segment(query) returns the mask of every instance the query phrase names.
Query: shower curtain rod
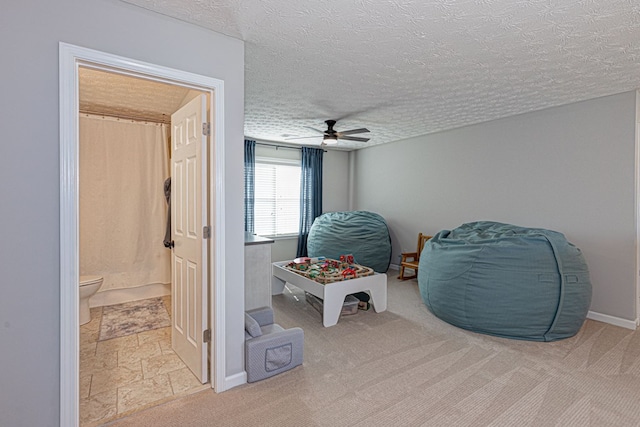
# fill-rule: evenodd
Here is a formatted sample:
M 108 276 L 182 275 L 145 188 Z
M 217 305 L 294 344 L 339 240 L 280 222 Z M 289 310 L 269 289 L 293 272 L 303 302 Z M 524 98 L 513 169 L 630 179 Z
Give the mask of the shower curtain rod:
M 154 123 L 159 124 L 170 124 L 170 117 L 169 115 L 168 120 L 162 121 L 155 119 L 146 118 L 141 116 L 127 115 L 118 115 L 105 113 L 95 112 L 88 110 L 80 109 L 79 112 L 81 114 L 86 114 L 98 116 L 107 117 L 125 120 L 138 121 Z
M 282 148 L 286 149 L 301 150 L 301 147 L 297 147 L 285 145 L 281 145 L 268 143 L 260 142 L 256 142 L 256 145 L 267 146 L 274 147 L 277 149 Z M 328 151 L 323 149 L 323 152 L 327 152 Z

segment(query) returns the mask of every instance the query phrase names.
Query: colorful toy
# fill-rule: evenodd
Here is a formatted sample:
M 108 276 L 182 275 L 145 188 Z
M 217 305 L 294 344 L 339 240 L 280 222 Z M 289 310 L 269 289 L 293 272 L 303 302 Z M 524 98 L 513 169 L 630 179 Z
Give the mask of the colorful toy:
M 341 272 L 342 276 L 346 279 L 347 278 L 355 278 L 357 277 L 357 273 L 355 269 L 354 268 L 348 267 Z
M 343 260 L 325 259 L 312 259 L 308 262 L 304 259 L 298 260 L 302 262 L 291 261 L 286 266 L 287 269 L 296 273 L 307 277 L 319 283 L 323 284 L 363 277 L 374 274 L 373 269 L 355 264 L 350 264 L 346 261 L 353 260 L 353 256 L 344 255 Z

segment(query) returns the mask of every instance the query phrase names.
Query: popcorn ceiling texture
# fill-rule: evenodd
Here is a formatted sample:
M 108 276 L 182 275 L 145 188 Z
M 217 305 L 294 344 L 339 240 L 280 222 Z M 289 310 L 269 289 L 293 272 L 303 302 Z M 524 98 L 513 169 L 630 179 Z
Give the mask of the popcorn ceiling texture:
M 81 112 L 130 118 L 143 119 L 151 121 L 169 123 L 171 114 L 178 109 L 189 92 L 187 88 L 163 83 L 81 67 L 79 71 L 79 106 Z
M 283 135 L 309 136 L 315 134 L 304 126 L 325 129 L 324 120 L 346 117 L 336 125 L 337 131 L 365 126 L 371 130 L 369 143 L 341 142 L 342 147 L 355 149 L 569 103 L 640 88 L 640 3 L 636 0 L 344 0 L 340 1 L 262 0 L 128 0 L 126 1 L 245 41 L 245 136 L 283 142 Z

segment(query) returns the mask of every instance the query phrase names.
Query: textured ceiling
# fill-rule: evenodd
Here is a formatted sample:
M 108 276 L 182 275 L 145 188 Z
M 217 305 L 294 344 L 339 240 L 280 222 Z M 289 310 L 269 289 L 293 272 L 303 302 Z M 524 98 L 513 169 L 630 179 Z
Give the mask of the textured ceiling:
M 178 109 L 189 92 L 188 88 L 93 69 L 80 67 L 79 72 L 79 104 L 80 112 L 168 123 L 172 113 Z
M 130 3 L 245 40 L 245 136 L 283 142 L 286 135 L 308 136 L 315 134 L 304 126 L 323 129 L 325 119 L 339 119 L 336 130 L 365 127 L 371 130 L 369 143 L 339 143 L 349 149 L 384 143 L 563 104 L 640 88 L 640 2 L 635 0 L 317 0 L 312 2 L 304 0 L 125 0 Z

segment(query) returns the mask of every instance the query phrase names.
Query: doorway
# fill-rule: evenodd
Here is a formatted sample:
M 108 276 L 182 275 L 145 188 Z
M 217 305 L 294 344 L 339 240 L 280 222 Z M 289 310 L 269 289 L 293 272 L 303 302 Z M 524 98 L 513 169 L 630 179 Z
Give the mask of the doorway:
M 101 277 L 100 291 L 90 299 L 92 307 L 89 318 L 80 317 L 80 425 L 103 423 L 147 407 L 208 388 L 207 366 L 201 362 L 205 348 L 192 348 L 191 343 L 198 340 L 177 340 L 187 333 L 184 327 L 173 329 L 170 325 L 181 325 L 186 322 L 174 322 L 175 317 L 190 310 L 177 309 L 178 304 L 189 300 L 175 295 L 175 290 L 185 288 L 171 282 L 185 274 L 172 274 L 172 265 L 180 266 L 183 262 L 172 262 L 172 256 L 183 247 L 170 248 L 171 234 L 168 219 L 186 216 L 168 214 L 168 205 L 177 209 L 181 203 L 166 203 L 181 190 L 170 192 L 170 174 L 172 160 L 176 157 L 169 135 L 171 129 L 181 129 L 172 120 L 176 112 L 192 117 L 188 104 L 198 97 L 205 105 L 198 112 L 206 110 L 206 94 L 188 88 L 79 66 L 79 117 L 80 278 Z M 81 314 L 87 298 L 84 289 L 80 288 Z M 185 177 L 173 177 L 179 188 Z M 178 349 L 171 343 L 176 341 L 186 347 Z M 199 267 L 203 263 L 191 261 L 188 265 Z M 205 145 L 207 138 L 193 144 Z M 207 221 L 208 211 L 201 214 Z M 196 294 L 198 302 L 204 299 Z M 197 201 L 207 198 L 203 194 Z
M 79 352 L 78 283 L 79 279 L 78 198 L 78 70 L 80 66 L 97 68 L 112 72 L 186 87 L 209 94 L 209 112 L 207 120 L 211 125 L 211 148 L 207 153 L 206 161 L 215 169 L 220 165 L 224 143 L 222 129 L 223 105 L 223 81 L 99 52 L 66 44 L 60 42 L 60 166 L 61 170 L 60 193 L 60 224 L 61 232 L 60 247 L 61 319 L 60 332 L 61 382 L 60 417 L 61 425 L 79 425 Z M 211 387 L 218 391 L 223 391 L 225 345 L 224 322 L 220 321 L 224 315 L 224 295 L 217 283 L 223 283 L 224 251 L 210 250 L 207 262 L 211 269 L 203 286 L 210 285 L 201 304 L 207 309 L 206 321 L 210 326 L 212 340 L 208 357 L 210 361 Z M 211 174 L 207 179 L 209 186 L 208 203 L 211 207 L 210 222 L 212 239 L 207 242 L 208 247 L 217 248 L 224 244 L 224 216 L 218 214 L 223 209 L 223 175 Z

